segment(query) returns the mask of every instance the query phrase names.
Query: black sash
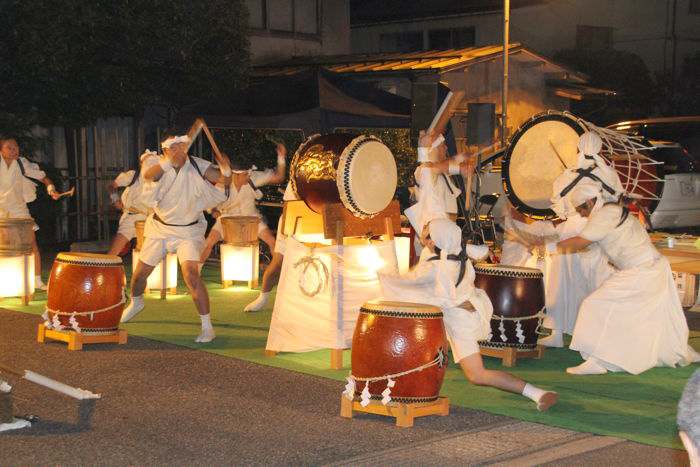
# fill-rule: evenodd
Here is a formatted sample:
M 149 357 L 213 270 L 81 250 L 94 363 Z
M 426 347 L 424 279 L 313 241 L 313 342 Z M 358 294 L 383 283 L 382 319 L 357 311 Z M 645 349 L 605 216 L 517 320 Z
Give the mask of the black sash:
M 460 262 L 460 268 L 458 278 L 454 286 L 458 286 L 464 278 L 466 270 L 466 263 L 467 257 L 465 249 L 463 248 L 459 255 L 448 254 L 446 259 Z M 440 248 L 435 247 L 437 255 L 427 259 L 429 261 L 434 261 L 440 259 Z
M 172 224 L 164 222 L 154 211 L 153 215 L 153 219 L 164 225 L 168 226 L 185 227 L 196 225 L 199 221 L 200 220 L 196 220 L 190 223 L 186 224 Z

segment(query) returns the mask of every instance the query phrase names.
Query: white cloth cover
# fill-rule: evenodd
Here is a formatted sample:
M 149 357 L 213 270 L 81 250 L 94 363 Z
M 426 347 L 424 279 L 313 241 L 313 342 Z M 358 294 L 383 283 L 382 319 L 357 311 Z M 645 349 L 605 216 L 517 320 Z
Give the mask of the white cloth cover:
M 269 331 L 266 350 L 282 352 L 303 352 L 331 348 L 347 348 L 351 346 L 355 326 L 361 305 L 370 300 L 378 298 L 381 293 L 376 271 L 381 268 L 397 269 L 394 243 L 390 241 L 373 242 L 372 245 L 331 246 L 312 249 L 288 236 Z M 300 290 L 300 279 L 308 291 L 313 293 L 318 283 L 318 277 L 313 265 L 303 274 L 304 264 L 296 265 L 299 261 L 312 254 L 327 267 L 329 275 L 327 283 L 315 296 L 309 297 Z
M 693 360 L 695 353 L 688 345 L 688 329 L 668 261 L 655 250 L 646 232 L 636 218 L 630 216 L 617 228 L 622 208 L 614 205 L 608 205 L 592 215 L 580 236 L 589 240 L 597 242 L 618 269 L 596 290 L 587 297 L 581 305 L 570 348 L 581 352 L 583 358 L 595 357 L 609 370 L 638 374 L 652 367 L 684 365 Z
M 36 199 L 36 185 L 26 178 L 29 177 L 36 180 L 41 180 L 47 175 L 39 168 L 38 164 L 31 162 L 24 157 L 20 157 L 27 177 L 23 176 L 22 175 L 18 162 L 13 159 L 8 166 L 4 158 L 0 157 L 0 217 L 21 218 L 26 219 L 31 218 L 27 205 Z
M 276 233 L 276 240 L 275 245 L 274 252 L 284 255 L 285 254 L 286 246 L 285 242 L 287 237 L 282 233 L 282 226 L 283 218 L 284 217 L 280 216 Z M 291 183 L 288 183 L 285 189 L 283 196 L 283 201 L 290 201 L 297 200 L 296 194 L 292 188 Z

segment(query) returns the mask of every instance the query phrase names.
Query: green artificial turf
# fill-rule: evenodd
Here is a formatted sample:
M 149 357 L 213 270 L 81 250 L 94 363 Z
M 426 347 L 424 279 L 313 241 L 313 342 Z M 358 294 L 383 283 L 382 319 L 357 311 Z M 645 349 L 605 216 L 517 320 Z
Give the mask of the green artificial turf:
M 449 396 L 451 404 L 579 431 L 614 436 L 660 447 L 681 448 L 675 423 L 676 409 L 683 387 L 697 365 L 680 368 L 655 368 L 637 376 L 613 373 L 597 376 L 569 376 L 564 369 L 582 362 L 578 353 L 567 349 L 547 349 L 543 360 L 521 359 L 510 372 L 538 386 L 559 392 L 559 403 L 546 413 L 537 412 L 534 404 L 521 396 L 492 389 L 470 385 L 454 362 L 450 364 L 442 390 L 443 395 Z M 242 286 L 223 290 L 218 280 L 218 269 L 208 265 L 203 272 L 210 296 L 214 326 L 217 334 L 216 340 L 208 344 L 195 344 L 193 340 L 199 331 L 200 325 L 194 306 L 184 286 L 180 283 L 179 294 L 160 301 L 156 292 L 147 297 L 145 310 L 132 321 L 124 326 L 129 334 L 199 349 L 204 351 L 266 365 L 343 381 L 348 374 L 350 366 L 350 351 L 344 353 L 344 369 L 329 370 L 330 356 L 329 350 L 303 353 L 281 353 L 274 357 L 266 357 L 264 353 L 272 307 L 258 313 L 242 313 L 243 306 L 256 297 L 258 293 Z M 39 292 L 28 308 L 21 306 L 18 299 L 5 299 L 0 302 L 1 307 L 40 315 L 43 311 L 47 294 Z M 486 367 L 494 369 L 500 368 L 500 360 L 484 357 Z

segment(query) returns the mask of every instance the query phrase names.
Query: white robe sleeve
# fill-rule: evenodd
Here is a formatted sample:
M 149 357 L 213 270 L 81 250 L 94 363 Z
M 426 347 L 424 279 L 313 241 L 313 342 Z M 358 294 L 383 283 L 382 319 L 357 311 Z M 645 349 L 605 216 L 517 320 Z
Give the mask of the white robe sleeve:
M 22 162 L 25 174 L 25 176 L 38 180 L 40 180 L 46 177 L 46 173 L 40 169 L 39 165 L 35 163 L 30 161 L 23 157 L 21 157 Z
M 601 207 L 597 212 L 590 215 L 586 226 L 581 232 L 579 236 L 592 242 L 600 241 L 616 228 L 621 219 L 622 209 L 619 205 L 609 205 Z
M 270 181 L 276 176 L 276 171 L 272 169 L 268 169 L 261 171 L 255 170 L 250 173 L 250 179 L 257 188 L 270 184 Z
M 129 185 L 132 181 L 135 175 L 135 170 L 128 170 L 130 171 L 121 172 L 114 180 L 114 182 L 117 187 L 125 187 Z

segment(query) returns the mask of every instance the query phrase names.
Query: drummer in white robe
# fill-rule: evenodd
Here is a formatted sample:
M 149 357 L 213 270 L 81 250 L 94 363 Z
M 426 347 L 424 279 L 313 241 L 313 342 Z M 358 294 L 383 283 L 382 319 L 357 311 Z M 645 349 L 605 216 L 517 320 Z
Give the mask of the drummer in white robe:
M 256 206 L 256 200 L 262 197 L 259 187 L 271 184 L 278 184 L 284 181 L 285 177 L 286 158 L 287 150 L 283 144 L 276 144 L 277 156 L 277 166 L 275 170 L 271 169 L 260 171 L 249 163 L 238 160 L 232 162 L 232 179 L 230 185 L 227 187 L 220 183 L 215 186 L 226 195 L 226 200 L 212 210 L 212 216 L 216 218 L 216 221 L 207 237 L 205 247 L 201 255 L 200 261 L 204 263 L 209 256 L 215 244 L 223 239 L 223 229 L 220 220 L 225 217 L 246 216 L 258 217 L 260 221 L 258 225 L 258 237 L 268 245 L 270 252 L 274 252 L 275 244 L 275 238 L 272 232 L 264 221 Z
M 112 241 L 108 254 L 118 255 L 131 240 L 136 237 L 135 223 L 146 219 L 149 210 L 141 195 L 144 181 L 141 166 L 144 160 L 157 154 L 147 149 L 140 157 L 138 169 L 121 172 L 108 187 L 111 202 L 114 207 L 121 210 L 122 214 L 120 218 L 117 233 Z M 124 188 L 121 197 L 118 192 L 120 188 Z
M 688 327 L 684 316 L 668 261 L 654 248 L 647 233 L 637 219 L 629 215 L 627 210 L 615 202 L 621 185 L 616 173 L 598 156 L 593 163 L 600 169 L 594 179 L 578 171 L 566 170 L 554 184 L 567 186 L 560 195 L 583 216 L 588 218 L 587 224 L 578 235 L 558 243 L 558 250 L 563 252 L 582 250 L 595 242 L 608 257 L 617 270 L 583 301 L 580 308 L 570 348 L 579 351 L 585 360 L 581 365 L 567 369 L 568 373 L 578 375 L 601 374 L 611 371 L 623 371 L 638 374 L 656 366 L 684 365 L 697 360 L 698 355 L 688 344 Z
M 488 247 L 467 245 L 463 249 L 461 231 L 455 223 L 436 213 L 437 218 L 432 219 L 424 229 L 419 229 L 425 244 L 419 263 L 411 272 L 403 276 L 392 274 L 380 273 L 379 277 L 384 299 L 437 305 L 443 310 L 443 318 L 454 361 L 460 365 L 466 377 L 472 384 L 490 386 L 527 397 L 536 402 L 538 410 L 544 411 L 557 402 L 557 393 L 540 389 L 506 372 L 484 368 L 477 341 L 486 339 L 490 331 L 490 322 L 493 310 L 491 302 L 485 292 L 474 287 L 475 273 L 468 255 L 480 260 L 488 254 Z
M 139 260 L 131 280 L 132 301 L 122 315 L 122 322 L 127 322 L 144 308 L 144 292 L 148 276 L 167 253 L 177 253 L 184 279 L 201 319 L 202 329 L 194 342 L 203 343 L 211 341 L 216 337 L 211 322 L 208 292 L 200 277 L 199 261 L 207 225 L 203 211 L 214 207 L 224 201 L 224 194 L 211 184 L 216 182 L 229 183 L 230 167 L 217 168 L 205 160 L 187 155 L 190 138 L 185 135 L 168 137 L 161 143 L 164 155 L 160 158 L 150 157 L 143 162 L 145 184 L 143 194 L 146 204 L 154 210 L 147 218 L 144 231 L 144 243 Z
M 0 153 L 2 160 L 0 164 L 0 217 L 4 218 L 25 219 L 32 219 L 26 203 L 36 200 L 36 186 L 29 178 L 39 181 L 45 185 L 48 193 L 55 201 L 60 197 L 53 183 L 40 168 L 38 164 L 34 163 L 19 155 L 19 146 L 14 138 L 0 139 Z M 41 257 L 34 232 L 40 228 L 35 223 L 32 234 L 32 247 L 35 265 L 35 288 L 46 291 L 46 287 L 41 278 Z

